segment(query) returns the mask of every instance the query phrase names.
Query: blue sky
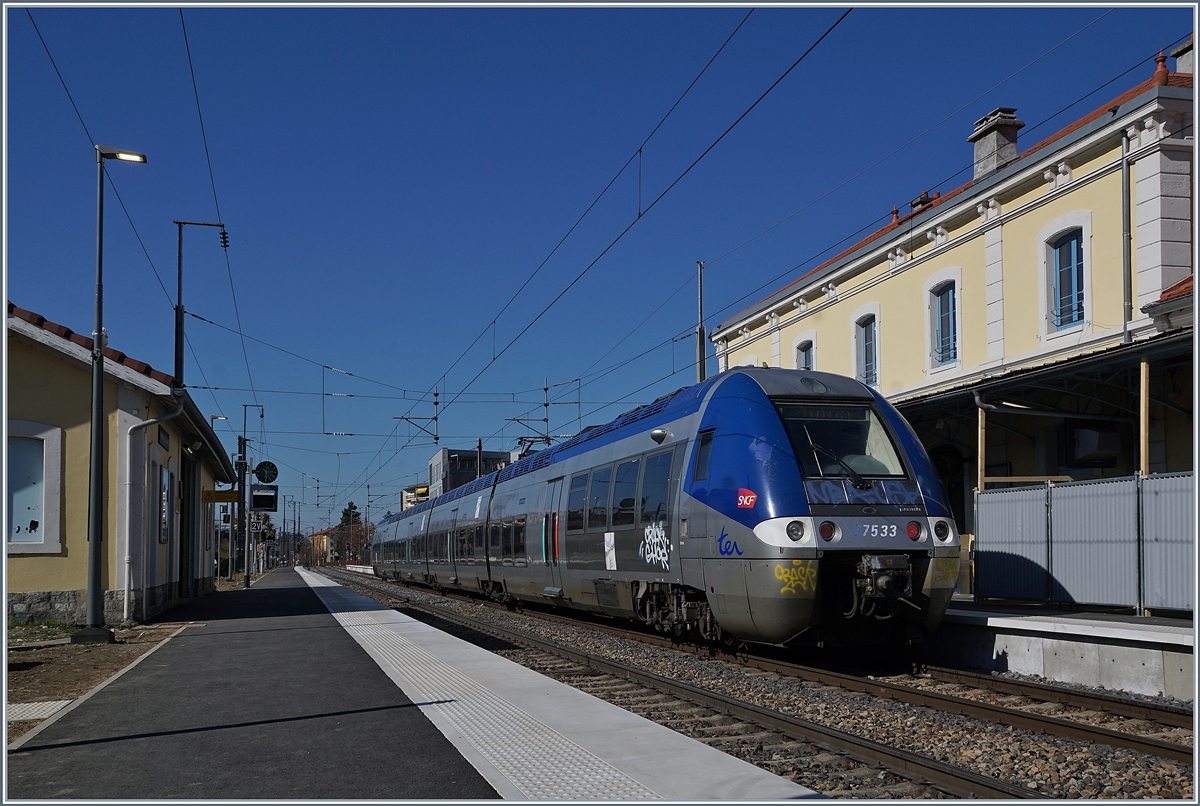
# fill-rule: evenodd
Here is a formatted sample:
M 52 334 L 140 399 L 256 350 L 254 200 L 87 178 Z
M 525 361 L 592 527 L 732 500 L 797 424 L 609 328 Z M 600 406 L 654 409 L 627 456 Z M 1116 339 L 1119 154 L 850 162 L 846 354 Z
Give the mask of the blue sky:
M 281 492 L 300 500 L 303 529 L 321 527 L 351 499 L 365 509 L 369 482 L 373 517 L 396 508 L 399 488 L 426 478 L 432 441 L 398 416 L 431 417 L 428 393 L 439 388 L 441 446 L 506 451 L 531 430 L 511 418 L 540 418 L 544 378 L 551 386 L 550 432 L 564 436 L 694 382 L 695 261 L 704 260 L 708 328 L 772 291 L 879 225 L 923 190 L 947 192 L 969 178 L 971 124 L 997 106 L 1016 106 L 1029 146 L 1151 75 L 1154 56 L 1193 31 L 1192 8 L 857 8 L 651 209 L 646 209 L 842 15 L 844 7 L 757 8 L 665 122 L 556 252 L 559 243 L 746 16 L 750 8 L 183 8 L 203 132 L 178 8 L 32 8 L 49 56 L 24 8 L 5 6 L 7 299 L 80 332 L 90 333 L 94 306 L 96 170 L 87 128 L 95 142 L 147 153 L 147 165 L 109 164 L 112 187 L 105 192 L 105 324 L 113 347 L 171 373 L 177 232 L 173 219 L 218 221 L 229 231 L 228 264 L 213 229 L 186 229 L 184 307 L 215 325 L 188 316 L 187 380 L 204 413 L 226 415 L 217 432 L 232 452 L 246 403 L 263 405 L 265 418 L 248 409 L 252 456 L 279 465 Z M 544 260 L 544 266 L 504 313 L 505 304 Z

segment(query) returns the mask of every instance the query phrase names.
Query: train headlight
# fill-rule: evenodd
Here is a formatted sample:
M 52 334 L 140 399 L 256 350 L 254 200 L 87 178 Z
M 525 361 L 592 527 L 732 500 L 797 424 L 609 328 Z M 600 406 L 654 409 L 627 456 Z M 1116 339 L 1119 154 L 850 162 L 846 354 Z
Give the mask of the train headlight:
M 940 540 L 946 540 L 951 532 L 946 521 L 938 520 L 934 526 L 934 535 Z
M 832 541 L 836 534 L 836 529 L 835 524 L 829 521 L 825 521 L 820 524 L 819 531 L 821 538 L 827 541 Z
M 803 539 L 804 535 L 804 525 L 802 521 L 794 520 L 787 524 L 786 531 L 789 538 L 794 541 L 799 541 Z
M 914 522 L 909 522 L 906 528 L 906 535 L 912 540 L 917 540 L 921 537 L 922 533 L 921 525 L 917 522 L 913 521 Z

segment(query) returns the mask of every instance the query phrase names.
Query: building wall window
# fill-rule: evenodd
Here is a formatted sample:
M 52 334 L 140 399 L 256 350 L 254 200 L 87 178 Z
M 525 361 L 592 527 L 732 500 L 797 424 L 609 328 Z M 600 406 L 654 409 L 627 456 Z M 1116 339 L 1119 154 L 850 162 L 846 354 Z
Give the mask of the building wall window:
M 1086 336 L 1090 333 L 1093 300 L 1091 282 L 1092 213 L 1083 209 L 1062 215 L 1042 228 L 1037 237 L 1040 279 L 1038 293 L 1042 313 L 1041 336 L 1052 340 L 1060 334 L 1069 338 L 1077 338 L 1081 329 Z
M 6 511 L 8 530 L 6 543 L 8 554 L 39 553 L 57 553 L 61 551 L 60 514 L 61 480 L 61 429 L 41 423 L 10 419 L 7 430 Z
M 803 341 L 796 349 L 796 369 L 811 370 L 814 368 L 814 350 L 812 341 Z
M 158 499 L 157 513 L 158 517 L 158 543 L 167 543 L 169 538 L 172 512 L 171 475 L 166 464 L 159 466 Z
M 870 386 L 878 385 L 877 365 L 877 324 L 875 316 L 867 316 L 857 321 L 857 378 L 862 382 Z
M 932 304 L 933 359 L 938 366 L 955 362 L 958 356 L 957 343 L 957 301 L 955 284 L 948 281 L 934 290 Z
M 806 330 L 795 335 L 791 340 L 792 352 L 794 359 L 794 367 L 798 369 L 817 370 L 817 330 Z
M 850 317 L 850 335 L 852 367 L 851 371 L 855 378 L 870 386 L 878 386 L 880 378 L 880 359 L 881 351 L 880 325 L 881 317 L 880 304 L 876 301 L 859 306 Z
M 1052 277 L 1053 289 L 1051 299 L 1052 307 L 1050 312 L 1051 324 L 1056 330 L 1082 323 L 1084 316 L 1083 270 L 1083 245 L 1082 230 L 1076 229 L 1057 239 L 1051 244 L 1052 258 Z
M 8 542 L 41 542 L 41 527 L 44 522 L 44 442 L 40 439 L 22 436 L 9 436 L 7 444 L 8 452 L 7 496 Z
M 923 287 L 926 312 L 925 333 L 928 346 L 928 360 L 926 371 L 930 373 L 947 371 L 955 367 L 961 367 L 962 352 L 960 324 L 962 320 L 962 269 L 956 265 L 937 270 L 927 278 Z

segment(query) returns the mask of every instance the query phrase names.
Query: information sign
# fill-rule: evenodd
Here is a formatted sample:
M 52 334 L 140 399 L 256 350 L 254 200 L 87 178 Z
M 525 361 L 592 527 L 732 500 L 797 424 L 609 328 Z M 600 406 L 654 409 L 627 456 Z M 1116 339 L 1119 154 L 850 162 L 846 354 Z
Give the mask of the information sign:
M 202 492 L 202 503 L 236 503 L 239 499 L 239 491 L 235 489 L 221 491 L 205 489 Z

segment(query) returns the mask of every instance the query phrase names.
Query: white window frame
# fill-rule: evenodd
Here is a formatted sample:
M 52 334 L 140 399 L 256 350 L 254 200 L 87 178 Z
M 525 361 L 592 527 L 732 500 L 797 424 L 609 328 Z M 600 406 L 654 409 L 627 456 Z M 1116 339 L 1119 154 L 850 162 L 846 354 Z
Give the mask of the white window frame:
M 817 359 L 817 330 L 807 330 L 797 335 L 791 342 L 791 353 L 793 360 L 793 368 L 800 369 L 799 357 L 798 355 L 799 347 L 806 342 L 811 342 L 812 364 L 812 370 L 818 370 Z
M 850 318 L 850 327 L 852 351 L 851 360 L 851 376 L 857 380 L 863 376 L 863 369 L 858 362 L 861 352 L 859 332 L 861 321 L 869 317 L 874 317 L 875 325 L 875 343 L 874 347 L 875 369 L 875 383 L 871 384 L 872 388 L 880 388 L 882 377 L 881 367 L 882 349 L 882 321 L 879 302 L 873 302 L 862 305 L 854 311 Z
M 963 363 L 962 326 L 963 321 L 962 310 L 962 267 L 953 266 L 944 268 L 930 275 L 923 286 L 923 297 L 925 301 L 925 342 L 928 348 L 926 355 L 926 370 L 928 376 L 962 370 Z M 936 301 L 935 292 L 949 283 L 954 284 L 955 316 L 955 360 L 947 363 L 939 363 L 936 358 L 937 311 L 935 307 Z
M 62 479 L 62 428 L 32 421 L 8 420 L 6 435 L 39 439 L 43 445 L 43 521 L 41 527 L 42 541 L 18 542 L 9 542 L 6 535 L 7 555 L 22 554 L 57 554 L 62 552 L 61 501 Z
M 1091 336 L 1094 301 L 1092 281 L 1092 213 L 1088 209 L 1068 213 L 1052 221 L 1039 231 L 1035 243 L 1038 252 L 1039 280 L 1038 284 L 1040 323 L 1040 336 L 1043 344 L 1052 344 L 1060 340 L 1075 341 L 1082 336 Z M 1084 316 L 1081 322 L 1059 329 L 1055 328 L 1051 321 L 1051 312 L 1054 284 L 1054 262 L 1052 244 L 1072 230 L 1082 230 L 1081 245 L 1083 253 L 1083 300 Z

